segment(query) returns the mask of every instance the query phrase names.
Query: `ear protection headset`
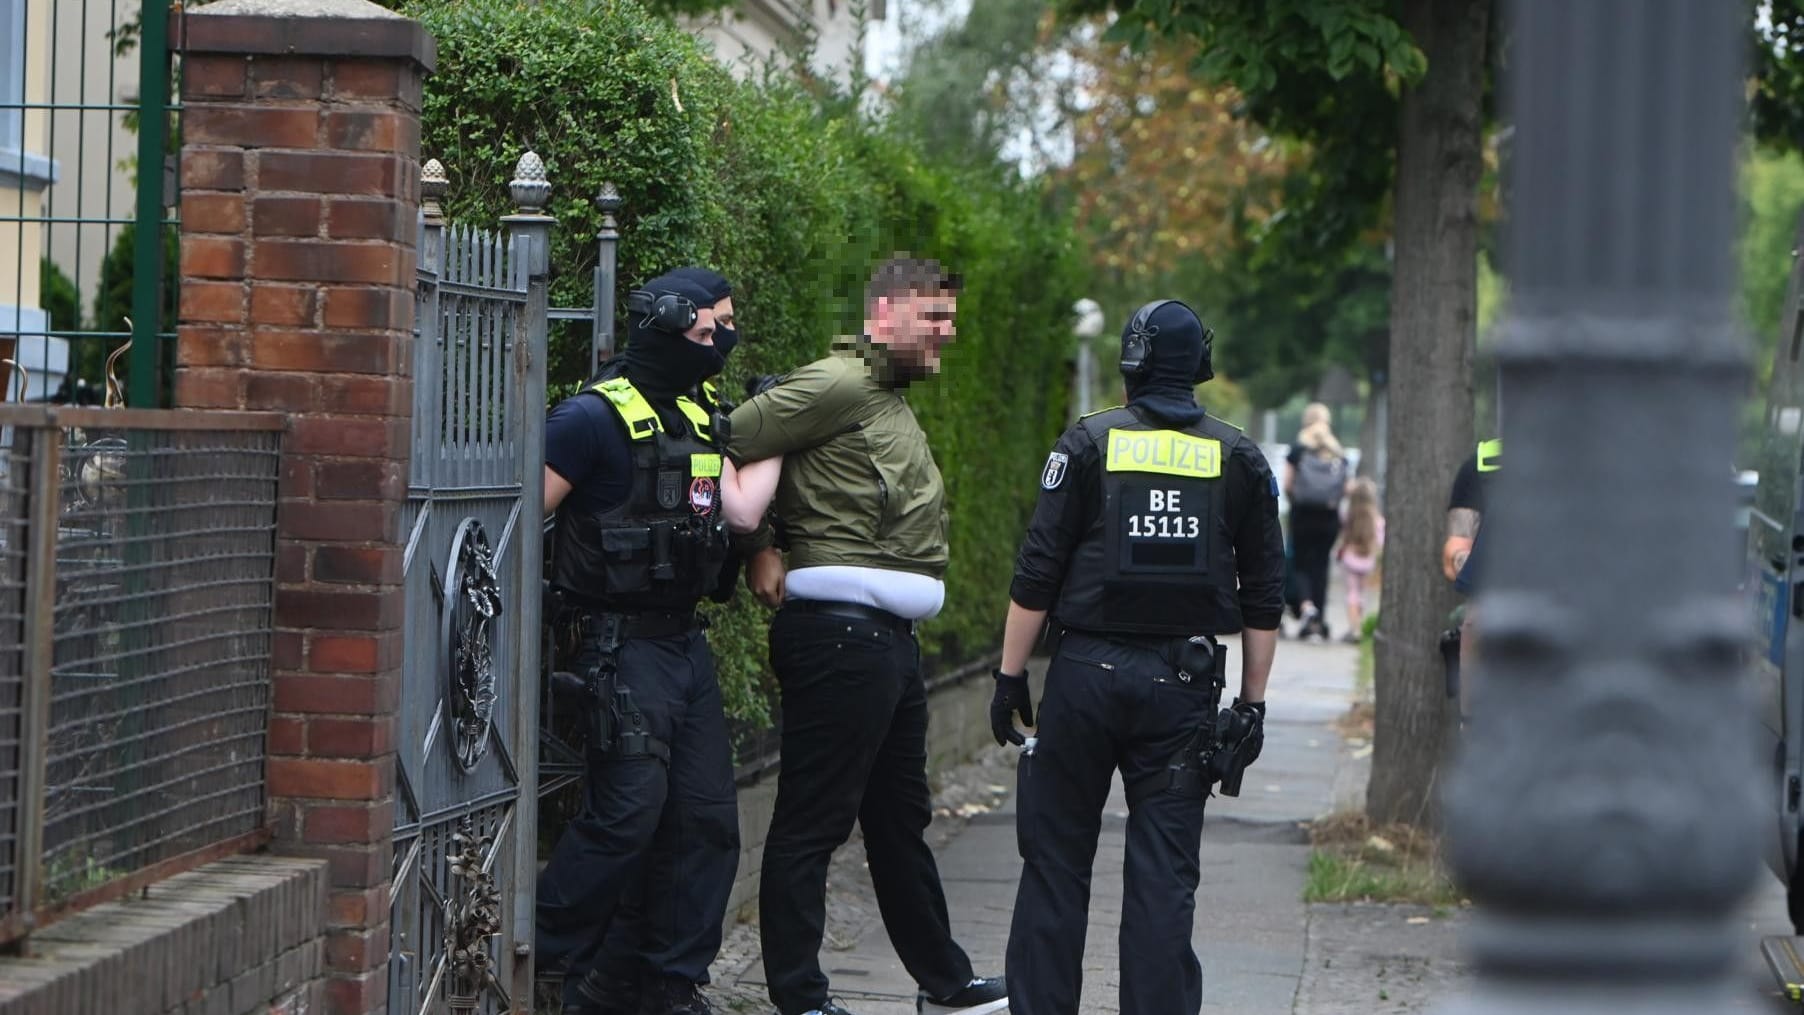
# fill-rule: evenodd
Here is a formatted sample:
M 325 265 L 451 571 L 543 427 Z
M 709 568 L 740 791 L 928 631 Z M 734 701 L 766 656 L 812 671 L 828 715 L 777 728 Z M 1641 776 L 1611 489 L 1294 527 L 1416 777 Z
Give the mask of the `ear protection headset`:
M 698 319 L 698 308 L 690 299 L 674 293 L 654 294 L 647 290 L 633 290 L 628 294 L 626 306 L 629 313 L 641 315 L 641 326 L 651 326 L 664 331 L 680 335 L 692 328 Z
M 1131 378 L 1141 378 L 1149 372 L 1153 356 L 1152 341 L 1160 329 L 1150 324 L 1150 319 L 1159 309 L 1168 304 L 1177 304 L 1191 310 L 1181 300 L 1161 299 L 1144 304 L 1134 315 L 1122 340 L 1122 349 L 1119 367 L 1124 376 Z M 1212 355 L 1213 330 L 1204 326 L 1203 331 L 1203 349 L 1195 382 L 1200 383 L 1213 378 Z

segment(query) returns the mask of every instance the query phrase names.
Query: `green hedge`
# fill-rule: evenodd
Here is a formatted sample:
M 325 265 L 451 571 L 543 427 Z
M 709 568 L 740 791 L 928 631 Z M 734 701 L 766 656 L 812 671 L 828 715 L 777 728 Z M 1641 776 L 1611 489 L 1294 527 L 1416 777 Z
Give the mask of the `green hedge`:
M 863 282 L 876 261 L 899 249 L 939 258 L 966 278 L 954 345 L 943 378 L 910 393 L 947 481 L 953 532 L 947 610 L 922 630 L 927 653 L 940 666 L 967 660 L 993 648 L 999 636 L 1012 561 L 1046 451 L 1064 422 L 1069 307 L 1078 294 L 1079 263 L 1069 222 L 1039 191 L 1000 169 L 983 173 L 926 163 L 905 138 L 859 114 L 844 97 L 817 97 L 775 71 L 754 82 L 736 81 L 688 34 L 629 0 L 466 0 L 411 8 L 438 39 L 440 64 L 427 86 L 422 156 L 441 159 L 452 178 L 446 213 L 455 221 L 488 224 L 509 211 L 505 184 L 520 153 L 529 146 L 544 158 L 553 189 L 552 303 L 588 305 L 600 213 L 592 200 L 607 181 L 621 192 L 620 290 L 682 263 L 707 263 L 734 281 L 740 326 L 749 339 L 735 355 L 726 379 L 734 389 L 752 373 L 784 370 L 823 354 L 832 335 L 860 327 Z M 744 595 L 717 613 L 712 636 L 731 713 L 751 721 L 766 717 L 764 611 Z M 553 389 L 568 391 L 581 377 L 589 336 L 585 327 L 554 335 L 550 369 Z

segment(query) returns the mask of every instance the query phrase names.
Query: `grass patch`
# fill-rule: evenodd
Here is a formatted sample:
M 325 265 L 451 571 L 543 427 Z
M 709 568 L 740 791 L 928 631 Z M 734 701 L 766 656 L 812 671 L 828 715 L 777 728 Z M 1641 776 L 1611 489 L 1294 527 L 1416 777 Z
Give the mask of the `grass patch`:
M 1375 652 L 1376 632 L 1379 620 L 1379 614 L 1374 612 L 1365 616 L 1361 629 L 1358 645 L 1358 660 L 1356 672 L 1355 689 L 1357 700 L 1364 702 L 1372 702 L 1374 695 L 1375 669 Z
M 1308 903 L 1335 903 L 1358 902 L 1407 903 L 1434 907 L 1437 917 L 1464 903 L 1463 896 L 1449 878 L 1434 836 L 1406 825 L 1375 827 L 1363 814 L 1343 813 L 1326 817 L 1310 826 L 1314 850 L 1310 858 L 1303 900 Z

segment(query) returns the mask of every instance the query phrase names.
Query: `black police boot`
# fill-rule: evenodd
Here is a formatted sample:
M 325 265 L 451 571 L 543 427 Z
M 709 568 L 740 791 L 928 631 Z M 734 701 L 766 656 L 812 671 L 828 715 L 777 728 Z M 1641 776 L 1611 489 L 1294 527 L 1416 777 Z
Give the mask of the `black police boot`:
M 563 1015 L 642 1015 L 643 989 L 638 976 L 629 976 L 592 969 L 576 987 L 576 1002 L 566 1001 Z
M 960 990 L 945 998 L 930 998 L 924 991 L 917 994 L 917 1012 L 923 1015 L 987 1015 L 1001 1011 L 1009 1006 L 1005 977 L 975 978 Z
M 713 1015 L 714 1010 L 703 995 L 699 986 L 679 977 L 666 977 L 656 982 L 648 993 L 646 1008 L 647 1015 Z

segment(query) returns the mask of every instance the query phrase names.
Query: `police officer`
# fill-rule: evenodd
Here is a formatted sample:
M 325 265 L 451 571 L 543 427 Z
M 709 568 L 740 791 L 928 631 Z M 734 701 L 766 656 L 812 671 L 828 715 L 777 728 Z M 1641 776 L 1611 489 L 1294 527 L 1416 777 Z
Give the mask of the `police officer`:
M 1201 967 L 1190 945 L 1205 801 L 1214 778 L 1236 794 L 1240 771 L 1256 757 L 1263 737 L 1264 695 L 1281 616 L 1284 561 L 1275 481 L 1260 449 L 1239 430 L 1206 415 L 1194 400 L 1194 383 L 1212 378 L 1211 335 L 1188 305 L 1163 299 L 1140 307 L 1122 334 L 1122 364 L 1129 404 L 1085 416 L 1062 436 L 1044 467 L 1036 510 L 1018 557 L 990 717 L 998 742 L 1026 743 L 1019 771 L 1017 841 L 1024 862 L 1007 953 L 1011 1011 L 1019 1015 L 1077 1014 L 1092 863 L 1115 768 L 1121 769 L 1129 805 L 1120 950 L 1120 1011 L 1125 1015 L 1197 1013 L 1201 1005 Z M 1034 726 L 1026 663 L 1048 617 L 1058 643 L 1047 673 L 1035 739 L 1027 742 L 1014 720 Z M 1241 632 L 1240 694 L 1230 709 L 1219 709 L 1225 650 L 1216 637 Z
M 1450 493 L 1447 517 L 1447 536 L 1443 548 L 1443 572 L 1462 596 L 1468 599 L 1475 593 L 1482 568 L 1481 531 L 1487 493 L 1494 476 L 1502 467 L 1502 438 L 1483 440 L 1458 471 Z M 1442 651 L 1449 670 L 1450 694 L 1457 696 L 1462 722 L 1471 719 L 1472 693 L 1469 677 L 1474 672 L 1477 655 L 1477 611 L 1474 603 L 1462 602 L 1449 617 L 1450 627 L 1442 636 Z
M 581 613 L 582 645 L 571 667 L 584 678 L 591 695 L 583 806 L 557 845 L 538 885 L 537 940 L 542 964 L 565 967 L 565 1011 L 590 1015 L 617 1005 L 596 973 L 605 936 L 629 885 L 640 877 L 668 803 L 691 851 L 670 905 L 679 911 L 712 910 L 718 927 L 736 864 L 739 837 L 730 752 L 713 661 L 694 607 L 716 587 L 729 547 L 720 491 L 734 481 L 713 418 L 686 394 L 722 366 L 710 293 L 694 282 L 665 275 L 632 292 L 627 301 L 629 346 L 596 381 L 552 410 L 546 425 L 545 505 L 560 515 L 550 581 Z M 664 1015 L 691 1015 L 709 1010 L 690 977 L 658 980 L 648 1010 Z M 719 940 L 696 958 L 704 971 Z
M 703 822 L 700 827 L 688 811 L 670 799 L 666 805 L 643 876 L 635 880 L 611 924 L 598 968 L 589 974 L 589 993 L 609 999 L 597 1010 L 602 1015 L 639 1015 L 643 1000 L 708 981 L 708 967 L 720 949 L 722 927 L 737 864 L 737 853 L 722 851 L 708 833 L 719 830 L 715 823 Z M 713 344 L 723 365 L 739 342 L 731 284 L 723 276 L 706 268 L 691 266 L 674 269 L 666 277 L 695 284 L 705 291 L 715 318 Z M 690 397 L 712 415 L 727 416 L 733 406 L 723 398 L 715 382 L 718 370 L 705 378 Z M 731 555 L 710 598 L 721 602 L 729 598 L 738 579 L 737 557 Z M 698 704 L 719 711 L 721 703 L 717 694 Z M 733 489 L 722 487 L 722 508 L 730 506 Z M 716 720 L 710 714 L 705 723 L 711 728 Z

